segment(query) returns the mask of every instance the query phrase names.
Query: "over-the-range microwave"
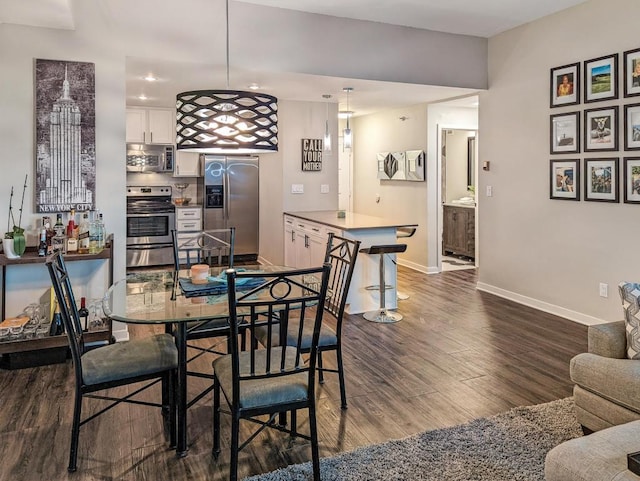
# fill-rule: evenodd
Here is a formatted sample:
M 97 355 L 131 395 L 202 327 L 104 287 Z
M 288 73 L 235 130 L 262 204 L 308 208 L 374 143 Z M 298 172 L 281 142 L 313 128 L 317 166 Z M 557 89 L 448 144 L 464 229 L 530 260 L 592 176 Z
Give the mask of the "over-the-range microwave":
M 173 172 L 174 168 L 174 146 L 172 145 L 127 144 L 126 165 L 127 172 Z

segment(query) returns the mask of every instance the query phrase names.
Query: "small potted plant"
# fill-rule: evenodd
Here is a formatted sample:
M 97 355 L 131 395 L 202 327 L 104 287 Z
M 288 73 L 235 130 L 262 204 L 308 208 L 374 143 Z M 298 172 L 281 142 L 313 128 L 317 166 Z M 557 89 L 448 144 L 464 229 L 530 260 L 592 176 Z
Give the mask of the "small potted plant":
M 6 257 L 12 259 L 18 258 L 23 255 L 26 248 L 26 242 L 24 234 L 24 228 L 21 227 L 21 222 L 28 175 L 25 175 L 25 179 L 23 189 L 19 218 L 17 225 L 16 225 L 12 207 L 12 204 L 14 192 L 13 185 L 11 189 L 9 206 L 8 227 L 7 231 L 4 236 L 3 243 L 3 249 Z M 13 228 L 10 227 L 13 222 Z

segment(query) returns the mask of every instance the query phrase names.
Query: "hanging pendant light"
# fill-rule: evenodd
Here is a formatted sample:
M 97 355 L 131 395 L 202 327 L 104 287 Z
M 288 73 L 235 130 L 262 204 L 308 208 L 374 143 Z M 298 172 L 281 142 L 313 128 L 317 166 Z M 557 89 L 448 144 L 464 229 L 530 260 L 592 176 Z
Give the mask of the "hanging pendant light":
M 278 152 L 277 98 L 263 93 L 229 90 L 229 0 L 226 1 L 226 90 L 200 90 L 178 93 L 176 99 L 177 119 L 176 128 L 177 134 L 176 139 L 177 149 L 211 153 L 257 153 Z
M 326 153 L 331 153 L 331 136 L 329 128 L 329 113 L 328 109 L 329 103 L 328 101 L 332 96 L 328 94 L 323 94 L 322 97 L 327 100 L 326 107 L 326 112 L 325 131 L 323 141 L 323 151 Z
M 352 149 L 352 131 L 350 128 L 350 114 L 348 114 L 346 123 L 346 127 L 343 132 L 343 149 Z M 349 105 L 349 93 L 354 89 L 350 87 L 342 88 L 347 94 L 347 111 L 350 112 Z

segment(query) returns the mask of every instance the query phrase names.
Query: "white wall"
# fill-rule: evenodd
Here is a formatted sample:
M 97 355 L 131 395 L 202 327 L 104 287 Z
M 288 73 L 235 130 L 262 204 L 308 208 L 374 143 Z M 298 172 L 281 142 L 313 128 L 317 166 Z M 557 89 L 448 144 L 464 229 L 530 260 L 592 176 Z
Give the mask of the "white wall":
M 491 161 L 490 172 L 480 171 L 478 195 L 481 216 L 480 245 L 481 258 L 480 287 L 585 323 L 620 319 L 622 314 L 616 286 L 620 281 L 637 281 L 640 275 L 640 259 L 638 249 L 640 206 L 631 204 L 549 200 L 549 114 L 618 105 L 622 117 L 623 105 L 638 102 L 633 98 L 549 109 L 549 80 L 551 68 L 615 53 L 620 54 L 620 73 L 623 51 L 640 47 L 637 31 L 637 20 L 640 16 L 640 3 L 636 0 L 594 0 L 494 37 L 489 41 L 489 91 L 481 94 L 479 161 Z M 566 158 L 622 157 L 635 154 L 621 151 L 599 154 L 588 153 L 552 156 L 559 159 Z M 609 298 L 599 297 L 598 288 L 601 282 L 609 284 Z M 493 198 L 484 196 L 487 185 L 493 186 Z
M 407 252 L 400 257 L 403 263 L 424 271 L 427 261 L 426 245 L 427 233 L 425 226 L 427 191 L 425 182 L 377 180 L 377 153 L 413 150 L 427 150 L 427 127 L 426 104 L 418 104 L 407 108 L 395 109 L 355 118 L 351 120 L 354 142 L 353 156 L 354 168 L 354 212 L 391 219 L 403 223 L 420 225 L 414 237 L 403 239 L 408 245 Z M 376 203 L 376 195 L 380 196 L 380 201 Z M 408 117 L 404 122 L 400 117 Z

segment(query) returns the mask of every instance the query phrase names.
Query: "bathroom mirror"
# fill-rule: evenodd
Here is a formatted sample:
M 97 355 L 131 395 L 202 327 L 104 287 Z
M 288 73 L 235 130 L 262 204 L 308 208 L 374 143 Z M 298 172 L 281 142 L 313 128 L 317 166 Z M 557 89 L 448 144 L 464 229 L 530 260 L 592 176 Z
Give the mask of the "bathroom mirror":
M 475 186 L 476 168 L 476 137 L 468 137 L 467 142 L 467 186 Z

